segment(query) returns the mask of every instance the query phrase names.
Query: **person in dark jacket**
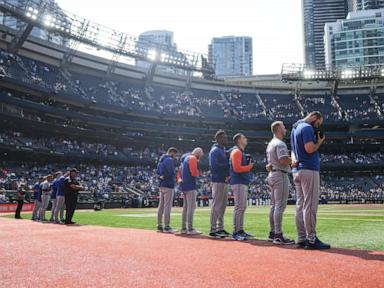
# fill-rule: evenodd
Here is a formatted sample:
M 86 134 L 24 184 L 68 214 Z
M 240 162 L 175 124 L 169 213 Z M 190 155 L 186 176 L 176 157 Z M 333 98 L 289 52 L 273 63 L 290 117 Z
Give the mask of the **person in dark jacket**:
M 15 213 L 15 219 L 22 219 L 21 214 L 22 208 L 24 203 L 25 195 L 26 194 L 24 189 L 25 189 L 23 182 L 22 184 L 20 184 L 18 189 L 17 196 L 17 207 Z
M 212 202 L 210 219 L 211 221 L 211 229 L 209 235 L 212 238 L 221 238 L 231 235 L 226 231 L 224 229 L 224 215 L 228 199 L 228 185 L 227 185 L 229 178 L 229 163 L 228 154 L 225 148 L 227 141 L 227 134 L 222 130 L 218 130 L 215 135 L 215 140 L 216 142 L 212 147 L 209 154 L 209 165 L 211 174 L 212 188 Z
M 162 232 L 171 233 L 175 232 L 170 225 L 170 219 L 171 209 L 173 202 L 174 189 L 176 180 L 175 166 L 174 161 L 177 153 L 177 149 L 171 146 L 166 153 L 160 159 L 158 163 L 157 169 L 157 173 L 160 181 L 159 186 L 159 204 L 158 208 L 157 229 L 158 232 Z M 164 216 L 164 228 L 162 222 Z

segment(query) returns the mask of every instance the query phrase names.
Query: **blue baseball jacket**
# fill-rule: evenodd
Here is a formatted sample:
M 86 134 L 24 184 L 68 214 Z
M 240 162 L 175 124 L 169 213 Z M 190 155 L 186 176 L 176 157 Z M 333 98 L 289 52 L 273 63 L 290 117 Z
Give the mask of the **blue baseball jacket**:
M 170 155 L 164 154 L 160 159 L 158 163 L 157 170 L 157 174 L 160 176 L 158 177 L 163 176 L 163 179 L 160 179 L 160 183 L 159 186 L 173 189 L 175 186 L 176 178 L 174 160 Z
M 189 153 L 187 153 L 182 156 L 181 160 L 181 164 L 179 172 L 179 176 L 181 179 L 181 181 L 179 189 L 182 191 L 189 191 L 196 190 L 197 188 L 196 179 L 199 175 L 197 163 L 197 158 L 193 155 Z
M 223 147 L 217 144 L 214 144 L 211 149 L 209 155 L 209 164 L 211 175 L 211 180 L 212 182 L 221 183 L 225 183 L 225 179 L 229 176 L 229 169 L 230 167 L 227 154 L 225 147 Z

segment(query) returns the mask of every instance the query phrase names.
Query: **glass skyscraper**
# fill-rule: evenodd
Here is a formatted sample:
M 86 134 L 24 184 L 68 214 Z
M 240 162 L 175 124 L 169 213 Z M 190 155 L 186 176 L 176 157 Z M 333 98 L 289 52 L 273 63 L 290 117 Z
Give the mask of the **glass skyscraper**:
M 384 8 L 384 0 L 352 0 L 353 2 L 354 10 L 364 10 L 375 9 Z
M 208 59 L 210 64 L 214 67 L 216 76 L 249 76 L 253 74 L 253 53 L 252 38 L 250 37 L 224 36 L 226 37 L 213 38 L 209 47 L 209 52 Z
M 325 47 L 326 63 L 333 66 L 343 67 L 348 66 L 372 66 L 384 63 L 384 9 L 377 9 L 373 10 L 363 10 L 349 13 L 347 19 L 337 21 L 333 23 L 327 23 L 325 27 L 325 39 L 324 37 Z
M 328 22 L 333 22 L 339 19 L 345 19 L 348 11 L 348 1 L 344 0 L 302 0 L 303 4 L 304 48 L 305 63 L 310 67 L 318 69 L 324 67 L 325 63 L 324 50 L 324 25 Z

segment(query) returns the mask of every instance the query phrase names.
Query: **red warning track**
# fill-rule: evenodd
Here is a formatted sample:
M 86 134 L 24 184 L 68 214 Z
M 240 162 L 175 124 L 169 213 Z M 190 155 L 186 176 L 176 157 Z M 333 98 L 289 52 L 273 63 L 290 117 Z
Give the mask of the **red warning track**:
M 334 249 L 324 252 L 275 247 L 263 241 L 237 242 L 230 240 L 212 240 L 205 237 L 184 237 L 142 230 L 81 226 L 70 227 L 58 225 L 34 223 L 28 220 L 18 221 L 11 219 L 0 218 L 0 287 L 291 287 L 384 287 L 384 252 L 338 249 Z

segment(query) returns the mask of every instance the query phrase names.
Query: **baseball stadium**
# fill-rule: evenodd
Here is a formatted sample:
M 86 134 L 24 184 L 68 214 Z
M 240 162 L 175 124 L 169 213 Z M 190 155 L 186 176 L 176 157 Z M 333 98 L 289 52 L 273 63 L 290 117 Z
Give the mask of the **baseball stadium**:
M 314 26 L 313 33 L 323 33 L 305 44 L 305 64 L 281 63 L 278 74 L 254 75 L 252 68 L 252 38 L 232 36 L 213 38 L 207 53 L 185 50 L 168 41 L 174 34 L 165 30 L 151 30 L 134 37 L 129 31 L 120 31 L 62 8 L 58 0 L 1 0 L 0 5 L 0 237 L 0 287 L 357 287 L 384 287 L 384 17 L 384 5 L 374 1 L 303 0 L 305 42 L 310 24 Z M 373 54 L 354 63 L 343 60 L 342 37 L 347 37 L 350 46 L 359 31 L 368 31 L 364 42 L 350 51 L 367 48 Z M 337 2 L 344 2 L 345 18 L 324 21 L 317 18 L 336 7 Z M 316 55 L 319 44 L 326 51 Z M 311 10 L 314 16 L 310 22 L 306 17 Z M 334 60 L 318 64 L 327 56 Z M 340 34 L 336 25 L 344 25 Z M 309 57 L 311 46 L 316 53 Z M 122 9 L 130 7 L 127 0 Z

